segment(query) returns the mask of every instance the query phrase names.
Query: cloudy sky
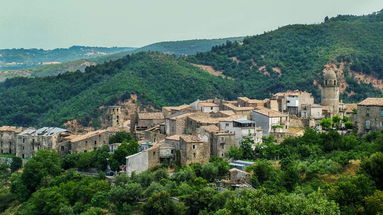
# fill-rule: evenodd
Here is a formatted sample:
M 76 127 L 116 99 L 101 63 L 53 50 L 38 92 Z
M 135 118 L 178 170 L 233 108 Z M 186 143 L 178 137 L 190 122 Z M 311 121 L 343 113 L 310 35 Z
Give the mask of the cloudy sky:
M 101 46 L 128 46 L 137 47 L 160 41 L 212 38 L 253 35 L 269 31 L 288 24 L 308 24 L 321 22 L 325 16 L 331 17 L 340 14 L 350 14 L 359 15 L 372 13 L 383 9 L 383 0 L 377 0 L 134 0 L 0 0 L 0 48 L 45 48 L 68 47 L 74 45 Z

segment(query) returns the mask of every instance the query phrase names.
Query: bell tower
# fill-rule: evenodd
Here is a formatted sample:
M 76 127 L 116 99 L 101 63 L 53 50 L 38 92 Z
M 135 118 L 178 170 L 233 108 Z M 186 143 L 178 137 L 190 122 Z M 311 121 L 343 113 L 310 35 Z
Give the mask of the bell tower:
M 330 109 L 331 114 L 338 114 L 339 112 L 339 83 L 336 76 L 335 72 L 331 70 L 327 70 L 324 74 L 324 82 L 322 86 L 321 95 L 321 105 L 324 106 L 328 106 Z

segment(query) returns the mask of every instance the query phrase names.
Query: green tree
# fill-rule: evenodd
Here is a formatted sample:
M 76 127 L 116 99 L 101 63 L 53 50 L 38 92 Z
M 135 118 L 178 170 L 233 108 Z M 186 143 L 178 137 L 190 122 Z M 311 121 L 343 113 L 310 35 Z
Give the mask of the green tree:
M 330 199 L 335 200 L 345 211 L 352 212 L 356 212 L 357 208 L 360 207 L 363 201 L 364 197 L 371 195 L 375 191 L 374 183 L 369 178 L 364 175 L 360 175 L 353 177 L 341 178 L 339 182 L 330 190 L 329 195 Z
M 330 130 L 328 129 L 332 128 L 333 122 L 331 118 L 325 118 L 321 120 L 320 123 L 320 124 L 324 130 Z
M 339 115 L 334 115 L 332 118 L 333 126 L 338 129 L 340 129 L 341 125 L 342 119 Z
M 162 191 L 152 195 L 145 204 L 144 207 L 144 214 L 149 215 L 181 215 L 185 213 L 185 208 L 180 205 L 178 205 L 170 199 L 170 197 L 169 193 L 165 191 Z
M 28 191 L 27 195 L 29 195 L 36 191 L 42 181 L 43 177 L 55 176 L 59 175 L 61 171 L 61 165 L 59 156 L 57 152 L 55 151 L 39 150 L 25 165 L 21 176 L 22 182 L 26 187 Z
M 377 186 L 381 189 L 383 188 L 383 153 L 381 152 L 377 152 L 373 154 L 368 158 L 364 159 L 361 164 L 361 166 L 362 170 L 374 180 Z
M 109 142 L 111 144 L 116 143 L 120 143 L 134 141 L 136 140 L 134 136 L 132 134 L 125 131 L 118 131 L 117 133 L 110 137 Z
M 377 190 L 376 190 L 373 195 L 365 197 L 364 199 L 365 205 L 365 213 L 370 215 L 381 214 L 383 213 L 383 191 Z
M 243 140 L 240 146 L 240 148 L 242 152 L 242 158 L 244 159 L 248 159 L 250 160 L 255 158 L 255 153 L 252 146 L 253 146 L 254 142 L 253 140 L 247 138 Z
M 228 151 L 227 151 L 225 156 L 228 158 L 234 159 L 237 160 L 242 158 L 243 157 L 243 153 L 241 149 L 239 147 L 231 146 Z
M 18 157 L 13 157 L 12 160 L 11 165 L 10 167 L 12 172 L 14 172 L 21 168 L 22 166 L 22 159 Z

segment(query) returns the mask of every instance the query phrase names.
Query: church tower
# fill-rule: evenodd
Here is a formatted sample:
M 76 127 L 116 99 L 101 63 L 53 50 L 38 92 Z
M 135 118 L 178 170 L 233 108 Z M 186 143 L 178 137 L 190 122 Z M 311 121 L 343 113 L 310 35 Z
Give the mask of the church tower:
M 338 114 L 339 112 L 339 83 L 336 76 L 335 72 L 331 70 L 327 70 L 324 74 L 324 82 L 322 86 L 321 95 L 321 105 L 324 106 L 328 106 L 330 110 L 331 114 Z

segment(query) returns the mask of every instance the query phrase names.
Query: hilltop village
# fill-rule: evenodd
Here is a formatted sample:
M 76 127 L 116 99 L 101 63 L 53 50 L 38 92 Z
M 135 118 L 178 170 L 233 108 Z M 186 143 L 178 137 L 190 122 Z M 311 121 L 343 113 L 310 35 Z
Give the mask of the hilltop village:
M 128 131 L 135 135 L 141 145 L 140 152 L 126 157 L 126 165 L 121 168 L 130 176 L 133 172 L 138 173 L 166 162 L 176 162 L 182 165 L 188 165 L 192 163 L 207 163 L 211 156 L 224 157 L 231 147 L 240 145 L 243 140 L 249 139 L 255 144 L 262 144 L 263 138 L 269 136 L 273 136 L 277 143 L 290 136 L 302 136 L 306 127 L 320 130 L 327 129 L 323 119 L 335 117 L 341 119 L 337 128 L 338 132 L 345 133 L 355 131 L 360 135 L 365 134 L 372 130 L 383 130 L 383 98 L 368 98 L 357 104 L 344 104 L 339 99 L 339 84 L 335 71 L 325 71 L 324 76 L 324 81 L 321 87 L 321 104 L 315 104 L 311 93 L 294 90 L 274 94 L 271 98 L 263 100 L 252 99 L 245 97 L 239 97 L 234 101 L 228 101 L 220 99 L 197 100 L 190 104 L 170 107 L 164 107 L 159 112 L 138 111 L 127 114 L 126 106 L 108 106 L 104 119 L 105 129 L 81 133 L 66 129 L 53 127 L 45 127 L 37 129 L 7 126 L 0 127 L 0 154 L 13 154 L 25 160 L 30 158 L 40 149 L 56 150 L 62 155 L 93 150 L 108 144 L 112 152 L 120 143 L 110 145 L 109 138 L 118 131 Z M 230 171 L 234 174 L 243 174 L 244 167 L 250 165 L 243 161 L 232 161 L 231 166 L 236 167 Z

